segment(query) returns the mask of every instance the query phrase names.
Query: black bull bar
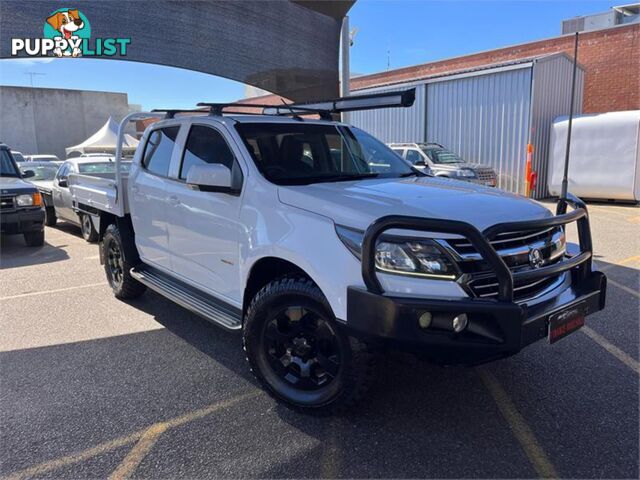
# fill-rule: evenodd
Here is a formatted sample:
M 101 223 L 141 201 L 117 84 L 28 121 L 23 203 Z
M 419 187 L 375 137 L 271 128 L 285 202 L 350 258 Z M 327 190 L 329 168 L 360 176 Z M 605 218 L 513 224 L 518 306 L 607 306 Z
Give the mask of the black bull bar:
M 362 274 L 365 285 L 370 293 L 381 294 L 385 293 L 376 274 L 375 258 L 376 244 L 379 237 L 387 230 L 396 229 L 434 232 L 459 235 L 465 237 L 494 271 L 498 282 L 498 300 L 512 303 L 514 296 L 514 283 L 536 280 L 576 269 L 577 279 L 585 279 L 591 271 L 592 253 L 592 243 L 587 206 L 578 198 L 568 193 L 568 198 L 559 200 L 555 217 L 526 221 L 506 222 L 494 225 L 481 232 L 474 226 L 466 222 L 395 215 L 382 217 L 371 224 L 367 229 L 364 235 L 362 250 Z M 580 253 L 556 263 L 536 269 L 517 272 L 512 272 L 490 243 L 498 234 L 517 231 L 531 231 L 568 224 L 573 222 L 577 222 Z M 567 206 L 573 207 L 572 211 L 567 213 Z

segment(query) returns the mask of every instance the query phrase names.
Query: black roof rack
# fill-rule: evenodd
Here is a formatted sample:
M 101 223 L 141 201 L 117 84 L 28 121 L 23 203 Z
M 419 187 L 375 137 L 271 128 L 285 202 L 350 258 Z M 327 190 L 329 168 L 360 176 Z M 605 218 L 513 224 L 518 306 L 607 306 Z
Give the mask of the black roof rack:
M 259 114 L 266 115 L 289 115 L 301 119 L 300 115 L 317 114 L 323 119 L 332 120 L 332 115 L 353 111 L 386 108 L 408 107 L 412 106 L 415 100 L 415 88 L 406 90 L 348 96 L 330 100 L 301 103 L 284 103 L 280 105 L 244 103 L 217 103 L 201 102 L 196 105 L 200 107 L 205 107 L 209 109 L 154 109 L 151 113 L 165 113 L 165 119 L 174 118 L 177 113 L 200 113 L 218 116 L 228 113 L 243 113 L 224 111 L 228 109 L 263 109 Z
M 153 113 L 165 113 L 164 119 L 170 119 L 174 118 L 176 114 L 181 113 L 201 113 L 208 114 L 207 110 L 199 109 L 158 109 L 154 109 L 150 111 Z
M 196 106 L 208 107 L 211 115 L 222 115 L 226 109 L 261 108 L 264 115 L 289 115 L 298 116 L 306 114 L 317 114 L 324 119 L 332 119 L 332 114 L 338 114 L 344 112 L 383 108 L 406 107 L 412 106 L 415 100 L 415 88 L 405 90 L 386 92 L 363 95 L 354 95 L 330 100 L 300 103 L 284 103 L 280 105 L 244 103 L 216 103 L 200 102 Z M 230 113 L 242 113 L 240 112 L 226 112 Z
M 282 105 L 242 103 L 216 103 L 200 102 L 196 106 L 209 107 L 211 115 L 222 115 L 226 109 L 240 109 L 245 108 L 262 109 L 262 112 L 255 114 L 282 115 L 290 115 L 297 116 L 307 114 L 318 114 L 322 117 L 328 115 L 330 116 L 331 112 L 316 108 L 302 107 L 297 107 L 292 104 L 283 103 Z M 241 112 L 225 112 L 228 113 L 243 113 Z M 266 110 L 270 110 L 267 114 Z

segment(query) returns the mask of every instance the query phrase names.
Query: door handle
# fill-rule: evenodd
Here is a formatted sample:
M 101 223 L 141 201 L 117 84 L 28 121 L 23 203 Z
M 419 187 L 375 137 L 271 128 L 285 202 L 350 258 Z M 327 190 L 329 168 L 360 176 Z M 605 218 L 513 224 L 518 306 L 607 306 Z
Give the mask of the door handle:
M 181 202 L 180 201 L 178 197 L 174 195 L 170 195 L 168 198 L 168 203 L 172 206 L 179 206 Z

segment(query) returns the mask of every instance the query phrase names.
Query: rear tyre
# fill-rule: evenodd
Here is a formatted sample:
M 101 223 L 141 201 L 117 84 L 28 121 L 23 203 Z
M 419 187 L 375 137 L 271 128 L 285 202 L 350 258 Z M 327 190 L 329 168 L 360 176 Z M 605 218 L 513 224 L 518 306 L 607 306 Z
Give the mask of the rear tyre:
M 322 414 L 336 413 L 354 406 L 364 397 L 374 380 L 377 357 L 361 342 L 344 334 L 335 319 L 326 299 L 318 287 L 311 280 L 304 278 L 284 277 L 268 284 L 260 290 L 252 300 L 247 311 L 243 333 L 243 341 L 247 359 L 253 373 L 269 393 L 289 406 L 301 411 Z
M 45 207 L 45 225 L 51 227 L 55 226 L 57 222 L 57 216 L 55 212 L 55 208 L 53 206 L 49 207 Z
M 82 236 L 86 241 L 92 243 L 98 241 L 98 233 L 93 226 L 93 222 L 90 215 L 84 214 L 79 214 Z
M 117 226 L 112 224 L 107 227 L 102 240 L 101 251 L 103 256 L 105 272 L 109 283 L 116 297 L 122 299 L 130 299 L 137 298 L 145 292 L 146 287 L 131 276 L 130 271 L 135 265 L 130 264 L 124 257 L 123 239 Z
M 41 231 L 25 233 L 23 234 L 26 245 L 32 247 L 38 247 L 44 245 L 45 234 L 44 230 Z

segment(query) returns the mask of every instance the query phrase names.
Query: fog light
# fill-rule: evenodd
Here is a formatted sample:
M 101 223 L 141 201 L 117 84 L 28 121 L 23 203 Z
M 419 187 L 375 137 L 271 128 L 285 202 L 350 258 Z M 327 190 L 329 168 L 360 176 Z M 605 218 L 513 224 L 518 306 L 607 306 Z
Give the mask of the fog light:
M 432 319 L 432 314 L 429 312 L 425 312 L 419 316 L 419 324 L 421 328 L 426 329 L 431 325 Z
M 468 319 L 467 315 L 463 313 L 458 315 L 454 318 L 452 323 L 453 329 L 456 333 L 460 333 L 462 331 L 467 327 L 468 323 Z

